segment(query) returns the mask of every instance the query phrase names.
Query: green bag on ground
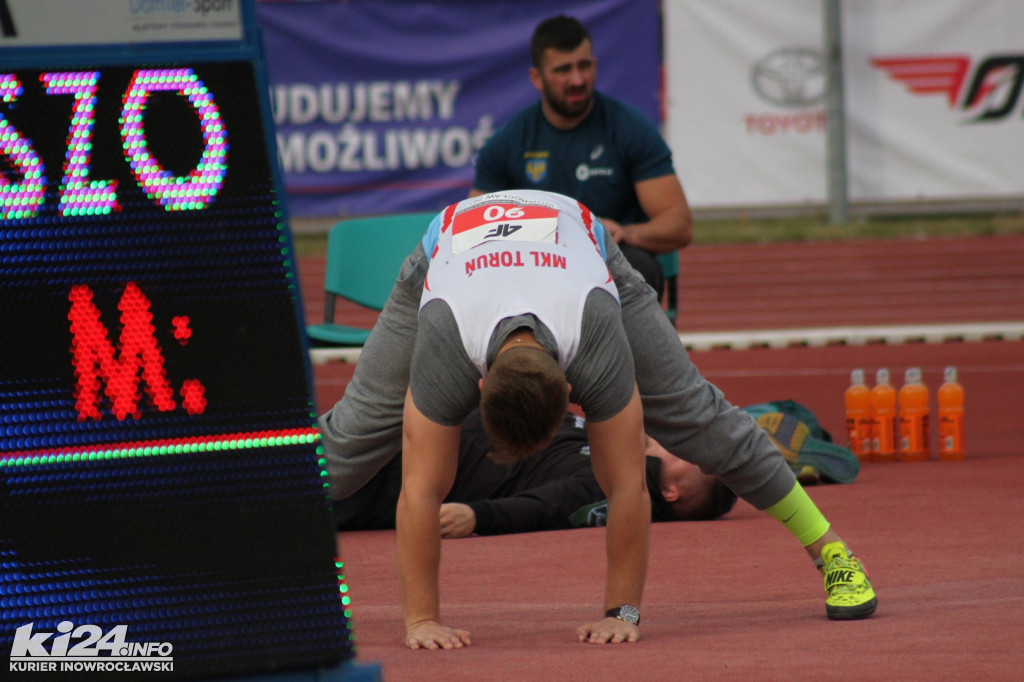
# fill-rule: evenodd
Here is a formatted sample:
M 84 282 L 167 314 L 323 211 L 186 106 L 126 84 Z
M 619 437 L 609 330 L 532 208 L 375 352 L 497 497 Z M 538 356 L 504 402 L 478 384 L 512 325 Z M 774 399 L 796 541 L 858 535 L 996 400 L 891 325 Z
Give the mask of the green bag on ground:
M 835 444 L 830 435 L 819 423 L 811 410 L 791 400 L 781 400 L 747 406 L 741 409 L 751 414 L 780 450 L 802 485 L 811 485 L 819 483 L 852 483 L 859 472 L 860 462 L 848 448 Z

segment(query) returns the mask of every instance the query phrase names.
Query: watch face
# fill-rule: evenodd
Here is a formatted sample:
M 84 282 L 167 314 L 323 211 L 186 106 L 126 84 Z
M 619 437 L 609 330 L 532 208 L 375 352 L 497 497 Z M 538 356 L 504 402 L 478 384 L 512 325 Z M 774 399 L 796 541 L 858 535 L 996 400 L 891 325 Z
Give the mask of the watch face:
M 620 607 L 618 618 L 628 623 L 637 624 L 639 621 L 639 612 L 636 607 L 627 604 Z

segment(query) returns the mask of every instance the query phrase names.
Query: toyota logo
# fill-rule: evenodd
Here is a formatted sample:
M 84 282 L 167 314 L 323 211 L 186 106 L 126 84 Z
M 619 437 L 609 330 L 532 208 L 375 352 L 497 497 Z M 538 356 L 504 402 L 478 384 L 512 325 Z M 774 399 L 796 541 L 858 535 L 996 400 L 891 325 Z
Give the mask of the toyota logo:
M 825 92 L 827 77 L 823 57 L 819 51 L 807 48 L 789 47 L 775 50 L 753 65 L 751 72 L 751 85 L 759 96 L 770 103 L 787 107 L 805 107 L 821 101 Z

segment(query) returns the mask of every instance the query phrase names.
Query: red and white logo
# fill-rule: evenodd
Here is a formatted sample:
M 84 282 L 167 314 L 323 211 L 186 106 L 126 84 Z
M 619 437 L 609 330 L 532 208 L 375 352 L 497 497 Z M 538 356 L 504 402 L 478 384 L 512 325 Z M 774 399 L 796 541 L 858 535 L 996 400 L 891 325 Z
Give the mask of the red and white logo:
M 1017 109 L 1024 81 L 1024 54 L 1012 54 L 994 55 L 983 58 L 974 67 L 971 57 L 963 54 L 877 57 L 870 58 L 871 65 L 882 70 L 912 93 L 919 95 L 943 95 L 950 108 L 972 114 L 972 122 L 995 121 L 1006 118 Z

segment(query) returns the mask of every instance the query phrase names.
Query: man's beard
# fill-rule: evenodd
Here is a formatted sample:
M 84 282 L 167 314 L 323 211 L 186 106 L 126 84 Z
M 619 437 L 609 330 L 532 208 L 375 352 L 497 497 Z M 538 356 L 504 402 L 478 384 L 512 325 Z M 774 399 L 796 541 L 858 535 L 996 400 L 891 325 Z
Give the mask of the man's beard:
M 593 96 L 592 92 L 587 92 L 582 100 L 577 104 L 569 104 L 565 98 L 556 97 L 546 85 L 544 91 L 544 96 L 548 105 L 554 112 L 563 117 L 571 119 L 578 118 L 588 111 L 593 101 Z

